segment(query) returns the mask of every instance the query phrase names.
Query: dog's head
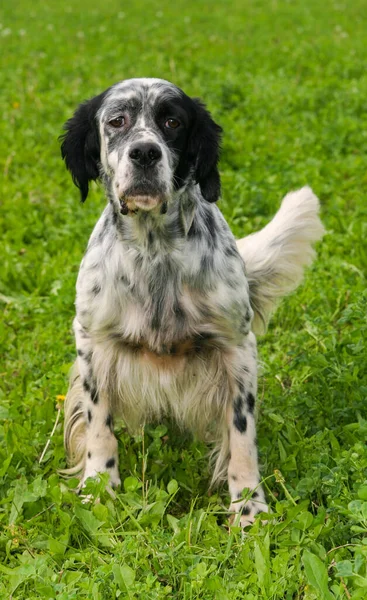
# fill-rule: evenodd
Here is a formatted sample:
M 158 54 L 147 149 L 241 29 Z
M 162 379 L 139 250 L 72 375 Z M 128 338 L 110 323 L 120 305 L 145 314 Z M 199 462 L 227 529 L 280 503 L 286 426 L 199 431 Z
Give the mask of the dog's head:
M 82 202 L 87 198 L 90 181 L 101 177 L 107 184 L 113 201 L 120 204 L 121 212 L 128 214 L 134 213 L 137 209 L 148 210 L 167 203 L 175 191 L 192 182 L 199 184 L 203 198 L 209 202 L 217 202 L 220 192 L 220 179 L 218 169 L 219 149 L 221 129 L 212 119 L 205 107 L 199 100 L 190 98 L 181 90 L 167 81 L 156 79 L 132 79 L 120 82 L 99 95 L 81 104 L 73 116 L 65 125 L 65 132 L 62 138 L 62 155 L 75 183 L 80 189 Z

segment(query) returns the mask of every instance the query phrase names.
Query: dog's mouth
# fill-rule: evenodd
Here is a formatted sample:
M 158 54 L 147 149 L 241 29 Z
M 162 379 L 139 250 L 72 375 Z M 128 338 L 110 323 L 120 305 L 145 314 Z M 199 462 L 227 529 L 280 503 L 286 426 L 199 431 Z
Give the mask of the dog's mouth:
M 165 213 L 167 209 L 167 197 L 163 190 L 149 184 L 144 183 L 137 186 L 132 186 L 121 194 L 119 200 L 120 200 L 121 214 L 132 216 L 136 214 L 140 211 L 149 212 L 157 208 L 160 208 L 161 213 Z
M 136 214 L 140 210 L 148 212 L 164 204 L 164 199 L 158 196 L 153 196 L 145 194 L 140 194 L 133 196 L 129 196 L 123 195 L 120 199 L 121 214 L 126 215 L 132 215 Z

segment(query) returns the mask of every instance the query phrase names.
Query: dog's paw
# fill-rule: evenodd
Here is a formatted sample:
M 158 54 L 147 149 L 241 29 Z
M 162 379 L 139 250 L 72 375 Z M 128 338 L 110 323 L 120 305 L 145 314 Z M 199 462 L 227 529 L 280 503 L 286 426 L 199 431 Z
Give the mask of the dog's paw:
M 229 508 L 231 515 L 229 521 L 231 525 L 245 527 L 252 525 L 254 523 L 256 515 L 260 513 L 268 513 L 268 508 L 265 499 L 257 495 L 256 498 L 252 497 L 251 499 L 242 501 L 241 500 L 232 502 Z
M 87 480 L 90 478 L 96 478 L 102 473 L 107 472 L 109 476 L 108 484 L 105 488 L 109 491 L 119 487 L 121 484 L 121 480 L 116 462 L 112 466 L 102 470 L 103 469 L 87 468 L 84 472 L 78 487 L 78 491 L 80 495 L 83 495 L 83 489 L 85 488 Z

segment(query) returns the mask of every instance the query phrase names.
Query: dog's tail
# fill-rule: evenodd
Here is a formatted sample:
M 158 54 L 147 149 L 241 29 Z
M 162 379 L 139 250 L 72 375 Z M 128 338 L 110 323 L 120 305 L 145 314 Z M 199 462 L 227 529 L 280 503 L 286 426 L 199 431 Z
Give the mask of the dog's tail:
M 304 268 L 311 264 L 315 254 L 312 245 L 324 235 L 324 228 L 319 217 L 319 200 L 308 186 L 297 191 L 289 193 L 285 196 L 278 211 L 270 223 L 258 232 L 237 241 L 237 247 L 245 263 L 250 292 L 250 302 L 255 314 L 252 327 L 255 333 L 263 333 L 266 329 L 268 321 L 279 300 L 298 286 L 303 277 Z

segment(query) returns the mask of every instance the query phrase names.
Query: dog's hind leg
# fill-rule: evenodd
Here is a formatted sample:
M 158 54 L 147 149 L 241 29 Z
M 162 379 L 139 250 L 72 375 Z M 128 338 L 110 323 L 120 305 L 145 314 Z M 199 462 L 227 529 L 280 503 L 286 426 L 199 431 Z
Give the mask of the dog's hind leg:
M 72 467 L 65 472 L 71 474 L 81 473 L 81 486 L 88 477 L 94 477 L 97 473 L 108 471 L 110 478 L 110 484 L 115 487 L 121 483 L 118 470 L 118 456 L 117 441 L 113 432 L 113 422 L 108 395 L 104 390 L 98 389 L 98 383 L 93 372 L 93 349 L 90 337 L 75 318 L 74 326 L 78 355 L 73 372 L 69 391 L 65 403 L 65 422 L 64 435 L 65 447 Z

